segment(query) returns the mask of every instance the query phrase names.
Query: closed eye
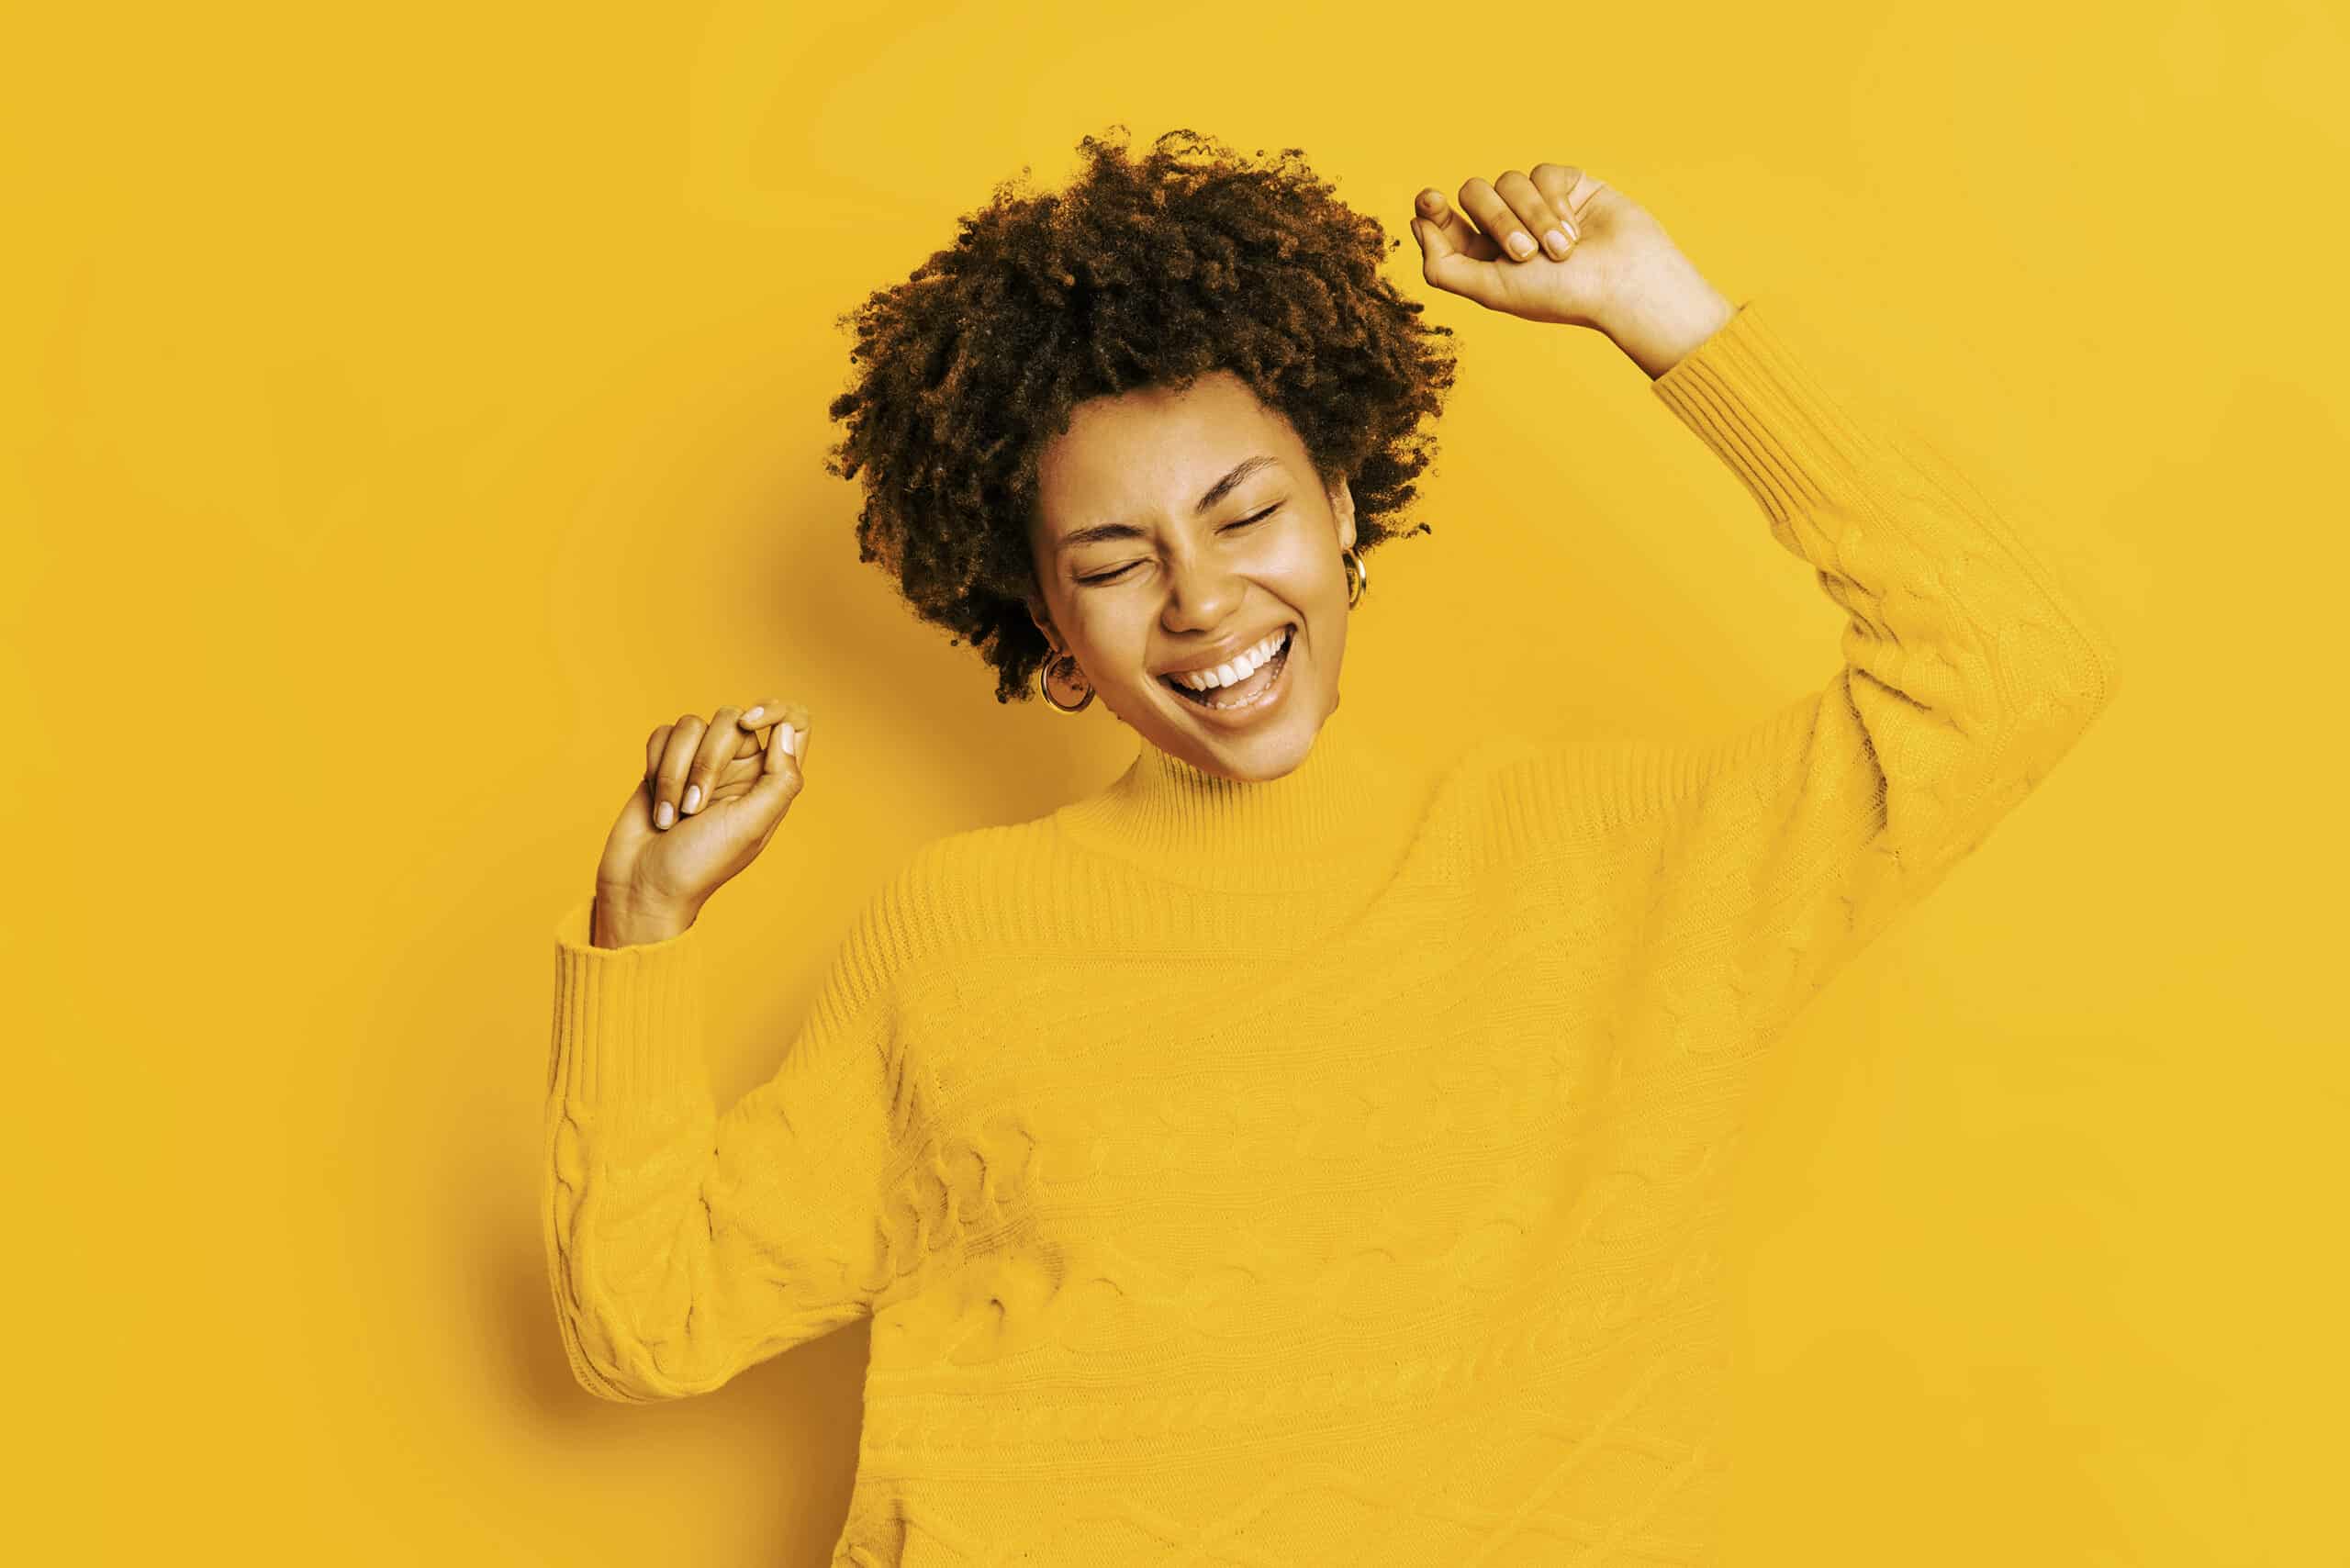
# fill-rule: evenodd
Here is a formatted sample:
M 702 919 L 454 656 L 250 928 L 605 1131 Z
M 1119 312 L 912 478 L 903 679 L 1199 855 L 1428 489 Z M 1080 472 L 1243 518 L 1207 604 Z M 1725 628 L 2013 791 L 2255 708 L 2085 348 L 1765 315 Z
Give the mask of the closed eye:
M 1257 513 L 1227 525 L 1218 532 L 1228 532 L 1251 526 L 1265 520 L 1280 510 L 1282 502 L 1276 503 Z M 1080 584 L 1098 585 L 1115 582 L 1137 563 L 1130 563 L 1125 566 L 1105 573 L 1076 578 Z

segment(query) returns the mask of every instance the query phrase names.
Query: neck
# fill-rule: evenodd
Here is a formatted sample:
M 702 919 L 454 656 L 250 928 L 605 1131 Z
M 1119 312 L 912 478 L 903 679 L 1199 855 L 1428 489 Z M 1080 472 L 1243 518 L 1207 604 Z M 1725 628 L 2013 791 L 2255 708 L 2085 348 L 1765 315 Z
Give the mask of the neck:
M 1131 767 L 1106 789 L 1054 813 L 1064 831 L 1090 847 L 1120 857 L 1168 880 L 1219 891 L 1313 894 L 1345 900 L 1390 878 L 1410 842 L 1424 792 L 1420 767 L 1376 733 L 1375 717 L 1342 705 L 1326 718 L 1306 756 L 1291 772 L 1267 780 L 1240 780 L 1210 773 L 1145 741 Z

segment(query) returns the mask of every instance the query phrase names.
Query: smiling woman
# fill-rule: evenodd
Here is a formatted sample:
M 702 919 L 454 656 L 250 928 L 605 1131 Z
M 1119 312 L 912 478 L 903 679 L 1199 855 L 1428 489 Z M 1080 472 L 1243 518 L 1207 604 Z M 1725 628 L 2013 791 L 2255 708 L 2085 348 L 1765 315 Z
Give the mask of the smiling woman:
M 1031 619 L 1111 711 L 1162 752 L 1217 777 L 1253 780 L 1281 777 L 1301 763 L 1337 701 L 1358 535 L 1351 485 L 1343 476 L 1327 487 L 1292 425 L 1229 372 L 1211 373 L 1179 389 L 1155 387 L 1087 401 L 1043 452 L 1031 534 L 1035 584 L 1024 598 Z
M 1009 182 L 916 272 L 849 312 L 861 375 L 830 409 L 845 427 L 829 471 L 864 480 L 860 556 L 890 571 L 914 612 L 975 646 L 997 672 L 999 702 L 1053 694 L 1036 681 L 1046 659 L 1074 696 L 1093 696 L 1157 745 L 1225 777 L 1265 778 L 1294 764 L 1336 699 L 1347 584 L 1366 576 L 1360 557 L 1394 537 L 1433 530 L 1400 521 L 1434 447 L 1427 431 L 1455 374 L 1449 336 L 1379 272 L 1394 241 L 1376 220 L 1342 204 L 1293 149 L 1257 163 L 1193 131 L 1170 131 L 1137 157 L 1119 139 L 1084 138 L 1082 170 L 1064 191 L 1035 192 Z M 1252 728 L 1204 722 L 1155 679 L 1159 672 L 1237 652 L 1293 620 L 1315 688 Z
M 1049 650 L 1146 743 L 1111 785 L 1033 821 L 978 827 L 923 846 L 862 911 L 773 1077 L 722 1113 L 707 1087 L 700 901 L 762 844 L 801 781 L 800 745 L 758 762 L 733 710 L 670 741 L 613 831 L 614 879 L 559 926 L 544 1233 L 564 1341 L 583 1388 L 621 1403 L 686 1398 L 856 1318 L 872 1322 L 856 1485 L 832 1562 L 848 1568 L 953 1562 L 1698 1564 L 1718 1560 L 1732 1379 L 1728 1231 L 1735 1148 L 1773 1043 L 1812 994 L 1973 850 L 2071 747 L 2115 689 L 2115 655 L 2047 562 L 1930 444 L 1825 391 L 1765 313 L 1674 284 L 1666 311 L 1612 321 L 1658 400 L 1756 499 L 1772 537 L 1847 611 L 1833 679 L 1706 745 L 1576 742 L 1539 722 L 1439 759 L 1411 756 L 1337 699 L 1349 618 L 1426 454 L 1415 431 L 1451 372 L 1416 309 L 1375 279 L 1379 233 L 1304 174 L 1095 152 L 1093 171 L 1069 196 L 998 200 L 912 280 L 867 305 L 842 469 L 869 480 L 860 537 L 923 614 L 977 643 L 1013 697 Z M 1564 320 L 1592 285 L 1653 241 L 1640 214 L 1583 171 L 1545 163 L 1469 194 L 1487 222 L 1575 220 L 1561 254 L 1517 262 L 1422 198 L 1427 274 Z M 707 760 L 721 796 L 667 818 L 683 756 Z M 689 911 L 641 907 L 695 864 Z M 1497 282 L 1496 265 L 1562 269 Z

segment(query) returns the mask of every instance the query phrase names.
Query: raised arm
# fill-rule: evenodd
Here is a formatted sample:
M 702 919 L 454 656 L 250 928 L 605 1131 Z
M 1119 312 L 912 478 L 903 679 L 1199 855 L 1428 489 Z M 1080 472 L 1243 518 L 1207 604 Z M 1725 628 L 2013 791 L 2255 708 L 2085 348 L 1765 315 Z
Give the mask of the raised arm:
M 1705 744 L 1593 743 L 1551 753 L 1548 786 L 1563 809 L 1606 819 L 1607 841 L 1646 901 L 1648 929 L 1662 946 L 1703 950 L 1710 962 L 1672 966 L 1689 1016 L 1730 1005 L 1763 1027 L 1782 1021 L 1898 913 L 1930 890 L 2055 765 L 2110 700 L 2119 676 L 2114 645 L 2029 542 L 1939 451 L 1867 401 L 1833 398 L 1751 301 L 1651 384 L 1656 396 L 1746 484 L 1781 545 L 1814 568 L 1823 591 L 1846 612 L 1841 666 L 1825 686 L 1742 732 Z
M 886 897 L 869 905 L 832 966 L 812 1008 L 773 1077 L 720 1114 L 710 1092 L 705 1051 L 702 937 L 697 925 L 666 940 L 608 949 L 589 943 L 592 900 L 572 906 L 557 927 L 555 996 L 545 1125 L 544 1236 L 558 1323 L 576 1378 L 591 1394 L 626 1404 L 680 1398 L 718 1389 L 745 1368 L 865 1316 L 918 1250 L 887 1196 L 916 1147 L 918 1114 L 891 1025 L 887 960 L 898 934 Z

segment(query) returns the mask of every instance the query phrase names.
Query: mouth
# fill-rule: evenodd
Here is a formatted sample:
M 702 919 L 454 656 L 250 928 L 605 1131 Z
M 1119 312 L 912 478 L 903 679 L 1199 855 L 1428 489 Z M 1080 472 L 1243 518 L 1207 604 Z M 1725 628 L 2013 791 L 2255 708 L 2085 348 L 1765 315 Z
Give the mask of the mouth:
M 1284 628 L 1279 647 L 1259 667 L 1238 682 L 1198 692 L 1165 676 L 1160 682 L 1188 704 L 1207 713 L 1231 716 L 1252 715 L 1270 708 L 1286 690 L 1285 674 L 1297 627 L 1294 622 Z

